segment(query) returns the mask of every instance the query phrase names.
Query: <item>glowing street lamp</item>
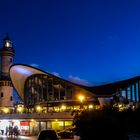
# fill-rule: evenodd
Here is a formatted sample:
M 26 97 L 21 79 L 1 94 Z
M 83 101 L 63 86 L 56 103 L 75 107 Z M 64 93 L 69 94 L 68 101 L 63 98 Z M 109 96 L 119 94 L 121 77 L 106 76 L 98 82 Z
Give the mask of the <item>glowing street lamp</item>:
M 83 95 L 80 95 L 78 98 L 80 100 L 81 104 L 85 98 Z
M 66 110 L 66 106 L 64 105 L 62 105 L 61 108 L 63 111 Z
M 23 113 L 25 108 L 24 109 L 24 105 L 22 104 L 18 104 L 16 107 L 16 111 L 19 113 Z
M 4 107 L 3 112 L 7 114 L 8 112 L 9 114 L 10 109 L 9 108 L 5 108 Z
M 24 108 L 20 106 L 17 108 L 17 110 L 19 113 L 23 113 Z
M 122 106 L 122 104 L 119 104 L 118 107 L 121 108 Z
M 36 108 L 37 112 L 41 112 L 42 108 L 42 107 L 38 105 L 37 107 L 36 105 Z
M 79 95 L 78 98 L 80 102 L 80 110 L 83 110 L 83 102 L 85 98 L 85 96 L 81 95 Z
M 93 109 L 93 105 L 89 105 L 89 109 Z
M 31 118 L 31 122 L 34 122 L 36 120 L 32 119 Z

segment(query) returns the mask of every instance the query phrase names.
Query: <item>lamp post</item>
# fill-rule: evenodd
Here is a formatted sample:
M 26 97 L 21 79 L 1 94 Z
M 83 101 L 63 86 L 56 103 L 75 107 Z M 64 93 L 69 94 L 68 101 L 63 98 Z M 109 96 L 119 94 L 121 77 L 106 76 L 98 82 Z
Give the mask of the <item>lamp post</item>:
M 80 108 L 82 111 L 83 107 L 83 101 L 85 100 L 85 96 L 81 95 L 79 96 L 78 97 L 78 98 L 80 102 Z
M 85 98 L 83 95 L 81 95 L 78 97 L 81 103 L 82 103 Z

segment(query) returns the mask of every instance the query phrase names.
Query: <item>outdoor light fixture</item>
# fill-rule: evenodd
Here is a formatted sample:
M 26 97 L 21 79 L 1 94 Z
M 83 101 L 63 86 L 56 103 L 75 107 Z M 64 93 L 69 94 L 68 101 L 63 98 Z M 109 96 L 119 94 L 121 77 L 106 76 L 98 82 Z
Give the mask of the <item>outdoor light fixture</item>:
M 5 113 L 9 113 L 10 109 L 8 108 L 4 108 L 3 111 Z
M 20 106 L 17 108 L 17 110 L 20 114 L 21 113 L 23 112 L 24 108 Z
M 60 110 L 60 108 L 58 107 L 54 107 L 54 111 L 59 112 Z
M 122 106 L 122 104 L 121 104 L 118 105 L 120 109 Z
M 93 105 L 89 105 L 89 109 L 93 109 Z
M 81 104 L 85 98 L 83 95 L 80 95 L 78 98 L 80 100 Z
M 36 105 L 36 108 L 37 112 L 41 112 L 42 108 L 42 107 L 38 105 L 37 107 Z
M 31 118 L 31 122 L 34 122 L 36 120 L 32 119 Z
M 63 104 L 61 107 L 62 110 L 65 110 L 66 108 L 65 104 L 64 106 Z

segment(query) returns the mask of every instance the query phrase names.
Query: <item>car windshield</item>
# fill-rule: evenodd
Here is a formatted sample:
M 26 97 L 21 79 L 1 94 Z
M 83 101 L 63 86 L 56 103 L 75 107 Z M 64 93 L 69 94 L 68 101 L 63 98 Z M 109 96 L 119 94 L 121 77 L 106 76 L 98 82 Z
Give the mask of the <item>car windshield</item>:
M 55 131 L 51 130 L 43 130 L 45 131 L 41 131 L 39 135 L 38 140 L 49 140 L 47 139 L 54 140 L 58 140 L 57 136 Z

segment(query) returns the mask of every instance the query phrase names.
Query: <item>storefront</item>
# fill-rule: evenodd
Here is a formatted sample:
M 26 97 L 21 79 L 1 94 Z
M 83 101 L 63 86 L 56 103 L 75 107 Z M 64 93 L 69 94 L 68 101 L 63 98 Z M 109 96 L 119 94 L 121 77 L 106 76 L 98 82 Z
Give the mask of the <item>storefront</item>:
M 20 132 L 20 121 L 18 120 L 0 120 L 0 130 L 2 135 L 8 135 L 9 133 L 9 129 L 12 128 L 17 127 L 17 128 Z
M 60 120 L 54 119 L 56 120 L 41 121 L 37 121 L 33 119 L 31 120 L 26 120 L 28 121 L 24 120 L 0 120 L 0 134 L 7 135 L 5 134 L 9 135 L 9 128 L 14 128 L 16 126 L 18 129 L 20 133 L 20 135 L 27 135 L 25 136 L 32 135 L 36 135 L 38 134 L 40 130 L 47 129 L 53 129 L 57 131 L 60 131 L 64 129 L 68 128 L 72 126 L 72 120 Z

